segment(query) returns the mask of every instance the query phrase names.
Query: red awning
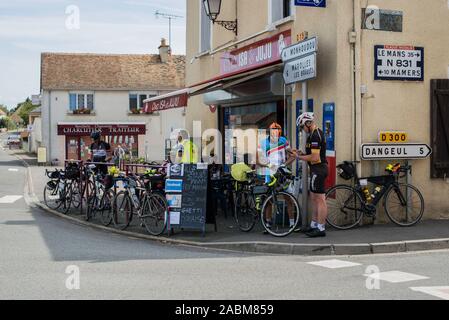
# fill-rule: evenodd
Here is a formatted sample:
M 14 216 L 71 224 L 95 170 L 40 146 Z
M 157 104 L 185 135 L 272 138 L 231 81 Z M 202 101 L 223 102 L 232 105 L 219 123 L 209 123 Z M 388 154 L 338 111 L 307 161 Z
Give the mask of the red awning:
M 144 101 L 144 112 L 148 113 L 172 109 L 176 108 L 187 107 L 188 99 L 190 97 L 212 91 L 229 88 L 240 83 L 245 82 L 264 75 L 278 70 L 282 64 L 277 64 L 275 65 L 238 74 L 224 77 L 217 77 L 181 90 L 171 92 L 167 94 L 158 96 L 145 100 Z M 200 88 L 195 90 L 192 89 L 200 86 L 203 86 Z
M 163 95 L 148 99 L 144 101 L 144 113 L 148 113 L 171 109 L 175 108 L 186 107 L 188 100 L 188 95 L 191 89 L 188 88 L 176 91 Z

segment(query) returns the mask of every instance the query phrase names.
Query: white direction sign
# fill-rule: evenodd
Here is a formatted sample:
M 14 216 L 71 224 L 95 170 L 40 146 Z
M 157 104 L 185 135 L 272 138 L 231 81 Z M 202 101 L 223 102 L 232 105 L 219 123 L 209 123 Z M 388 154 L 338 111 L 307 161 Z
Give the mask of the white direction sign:
M 412 81 L 424 81 L 424 47 L 402 46 L 391 46 L 383 45 L 381 46 L 375 46 L 375 80 L 389 80 Z
M 316 70 L 317 68 L 316 63 L 316 59 L 317 55 L 318 54 L 314 53 L 309 55 L 289 62 L 285 64 L 284 68 L 284 72 L 283 74 L 284 80 L 287 85 L 308 80 L 308 79 L 312 79 L 316 77 Z
M 361 156 L 363 160 L 368 160 L 409 159 L 424 159 L 428 157 L 432 154 L 432 149 L 428 145 L 424 144 L 363 144 Z
M 290 46 L 283 49 L 281 56 L 282 57 L 282 61 L 285 62 L 305 56 L 314 53 L 318 51 L 318 41 L 316 37 L 311 38 Z

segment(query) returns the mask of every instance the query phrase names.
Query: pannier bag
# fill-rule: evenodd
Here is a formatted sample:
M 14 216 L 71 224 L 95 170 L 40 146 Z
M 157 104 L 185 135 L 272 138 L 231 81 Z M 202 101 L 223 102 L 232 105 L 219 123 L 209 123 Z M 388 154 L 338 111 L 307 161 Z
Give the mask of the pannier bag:
M 69 163 L 66 168 L 65 172 L 65 176 L 66 178 L 71 180 L 76 179 L 80 177 L 80 170 L 78 164 L 74 163 Z
M 354 178 L 355 174 L 355 168 L 353 164 L 345 161 L 345 162 L 337 166 L 338 173 L 340 177 L 346 180 L 350 180 Z

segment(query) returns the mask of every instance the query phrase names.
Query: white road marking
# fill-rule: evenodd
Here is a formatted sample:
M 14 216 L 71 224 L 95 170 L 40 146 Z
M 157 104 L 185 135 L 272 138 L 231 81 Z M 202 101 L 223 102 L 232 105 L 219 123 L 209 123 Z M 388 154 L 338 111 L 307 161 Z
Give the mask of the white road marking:
M 444 300 L 449 300 L 449 286 L 445 286 L 447 287 L 411 287 L 410 289 L 417 292 L 421 292 L 430 295 L 440 298 Z
M 314 265 L 326 268 L 333 269 L 345 268 L 350 267 L 359 266 L 362 264 L 345 261 L 334 259 L 330 260 L 328 260 L 313 262 L 309 262 L 308 264 Z
M 22 198 L 24 196 L 8 195 L 10 196 L 5 196 L 1 198 L 0 199 L 0 204 L 11 204 Z
M 430 279 L 427 277 L 418 275 L 399 271 L 388 271 L 390 272 L 385 272 L 369 274 L 365 274 L 365 276 L 375 279 L 381 280 L 392 283 L 399 283 L 413 281 L 428 279 Z
M 19 170 L 20 169 L 10 168 L 7 170 L 13 172 L 18 172 Z

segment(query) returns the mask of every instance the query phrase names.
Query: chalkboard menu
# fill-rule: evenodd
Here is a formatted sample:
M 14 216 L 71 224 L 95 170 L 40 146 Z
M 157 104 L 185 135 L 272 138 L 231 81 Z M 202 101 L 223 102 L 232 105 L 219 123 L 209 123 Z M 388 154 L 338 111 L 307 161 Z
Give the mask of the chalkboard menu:
M 170 168 L 170 175 L 167 180 L 166 185 L 167 200 L 170 208 L 170 227 L 176 227 L 188 229 L 193 229 L 202 230 L 205 234 L 206 224 L 207 201 L 208 181 L 208 172 L 207 165 L 199 164 L 186 164 L 182 165 L 171 165 L 173 166 L 182 166 Z

